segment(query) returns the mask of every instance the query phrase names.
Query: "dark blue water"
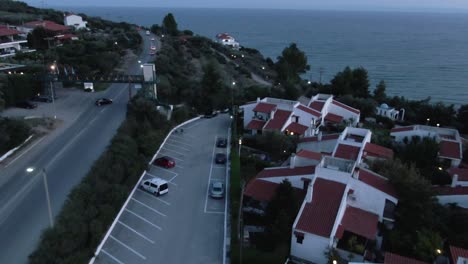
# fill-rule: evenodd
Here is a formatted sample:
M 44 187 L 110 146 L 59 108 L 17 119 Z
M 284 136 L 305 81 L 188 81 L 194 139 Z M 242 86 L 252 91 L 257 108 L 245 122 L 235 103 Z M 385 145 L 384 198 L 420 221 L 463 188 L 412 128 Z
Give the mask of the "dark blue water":
M 304 78 L 319 80 L 319 68 L 323 68 L 323 81 L 328 81 L 339 71 L 348 65 L 354 67 L 362 66 L 367 69 L 373 87 L 381 78 L 387 82 L 387 93 L 391 95 L 400 95 L 413 99 L 421 99 L 431 96 L 432 100 L 458 104 L 468 104 L 468 14 L 444 14 L 422 13 L 331 11 L 217 9 L 193 9 L 139 8 L 67 7 L 62 9 L 71 10 L 116 21 L 126 21 L 142 25 L 160 24 L 165 14 L 172 12 L 175 16 L 180 29 L 189 29 L 198 34 L 213 38 L 218 32 L 230 32 L 242 45 L 258 49 L 267 57 L 275 59 L 288 44 L 294 41 L 307 54 L 311 70 Z

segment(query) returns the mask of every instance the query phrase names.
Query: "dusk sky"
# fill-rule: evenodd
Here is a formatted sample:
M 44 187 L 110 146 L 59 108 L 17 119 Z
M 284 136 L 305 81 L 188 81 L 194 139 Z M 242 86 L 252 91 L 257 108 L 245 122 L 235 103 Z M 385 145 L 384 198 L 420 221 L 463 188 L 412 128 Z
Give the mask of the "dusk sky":
M 389 10 L 412 11 L 468 11 L 468 0 L 237 0 L 233 1 L 219 0 L 117 0 L 82 0 L 78 1 L 74 0 L 43 0 L 46 6 L 130 6 L 175 7 L 197 7 L 228 8 L 267 8 L 290 9 L 326 9 L 349 10 Z M 42 0 L 28 0 L 23 1 L 31 5 L 41 7 Z

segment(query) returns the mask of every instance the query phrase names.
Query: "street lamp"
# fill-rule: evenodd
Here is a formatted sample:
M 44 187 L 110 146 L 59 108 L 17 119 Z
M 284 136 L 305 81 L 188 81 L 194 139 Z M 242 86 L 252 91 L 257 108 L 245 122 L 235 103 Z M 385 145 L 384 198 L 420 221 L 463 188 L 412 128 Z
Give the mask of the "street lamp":
M 438 126 L 436 127 L 440 127 L 440 124 L 439 123 L 435 124 Z
M 47 181 L 47 177 L 46 170 L 42 168 L 42 172 L 44 185 L 46 196 L 47 203 L 48 209 L 49 218 L 50 222 L 50 226 L 53 227 L 54 225 L 52 213 L 50 198 L 49 193 Z M 31 173 L 36 169 L 33 167 L 28 167 L 26 170 L 27 173 Z
M 238 151 L 239 155 L 240 158 L 241 153 L 242 139 L 243 138 L 239 138 L 238 143 L 239 147 Z
M 439 256 L 442 252 L 442 250 L 440 249 L 436 249 L 436 252 Z
M 337 260 L 333 260 L 332 262 L 333 264 L 337 264 L 338 263 Z
M 57 118 L 55 102 L 55 93 L 53 88 L 52 77 L 50 80 L 50 95 L 52 99 L 53 108 L 54 114 L 54 119 L 56 119 Z M 56 66 L 54 61 L 54 64 L 51 65 L 50 68 L 52 72 L 52 74 L 55 74 Z
M 427 121 L 426 124 L 427 126 L 429 124 L 430 118 L 427 118 L 426 121 Z

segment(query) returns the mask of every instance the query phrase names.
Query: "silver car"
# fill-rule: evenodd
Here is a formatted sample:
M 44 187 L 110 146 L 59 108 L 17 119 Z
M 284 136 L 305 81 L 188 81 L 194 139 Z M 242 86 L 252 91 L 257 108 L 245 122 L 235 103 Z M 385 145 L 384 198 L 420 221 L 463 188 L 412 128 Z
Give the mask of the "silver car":
M 209 193 L 210 197 L 214 198 L 218 198 L 220 199 L 224 198 L 225 189 L 224 188 L 224 183 L 219 181 L 215 181 L 210 184 Z

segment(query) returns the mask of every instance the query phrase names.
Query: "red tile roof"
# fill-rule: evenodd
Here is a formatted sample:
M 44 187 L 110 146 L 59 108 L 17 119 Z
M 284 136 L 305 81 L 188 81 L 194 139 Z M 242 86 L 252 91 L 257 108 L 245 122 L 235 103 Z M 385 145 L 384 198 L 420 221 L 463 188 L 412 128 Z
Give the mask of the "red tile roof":
M 69 27 L 62 25 L 56 23 L 51 21 L 45 20 L 43 21 L 34 21 L 26 23 L 22 26 L 34 28 L 37 27 L 43 27 L 47 30 L 52 31 L 64 31 L 69 30 Z
M 448 168 L 448 173 L 453 177 L 455 174 L 458 175 L 458 181 L 468 181 L 468 169 L 464 168 L 450 168 L 449 170 Z
M 294 132 L 296 134 L 302 135 L 308 128 L 308 127 L 295 122 L 293 122 L 287 126 L 286 129 L 286 130 L 290 132 Z
M 459 186 L 455 187 L 445 186 L 435 186 L 431 188 L 435 191 L 436 194 L 441 196 L 452 195 L 468 195 L 468 186 Z
M 364 169 L 361 168 L 359 171 L 359 180 L 387 194 L 396 198 L 397 198 L 397 194 L 395 190 L 388 180 L 387 180 L 383 178 L 377 174 L 371 171 Z
M 453 159 L 460 159 L 462 158 L 461 149 L 461 143 L 452 141 L 448 141 L 442 140 L 439 145 L 440 148 L 439 153 L 439 157 L 441 157 Z
M 256 177 L 259 178 L 281 177 L 286 176 L 309 175 L 311 175 L 315 173 L 315 166 L 302 166 L 304 167 L 299 167 L 291 168 L 287 167 L 273 168 L 267 168 L 263 169 L 260 173 L 258 173 Z
M 360 110 L 353 108 L 347 105 L 335 100 L 334 100 L 331 102 L 335 105 L 347 110 L 356 114 L 360 114 Z
M 253 110 L 254 112 L 269 113 L 274 110 L 277 106 L 274 104 L 260 102 L 260 103 L 257 104 Z
M 399 255 L 388 252 L 386 252 L 384 256 L 384 264 L 428 264 L 428 263 L 410 258 L 401 256 Z
M 298 108 L 296 109 L 298 109 L 305 112 L 310 114 L 316 117 L 320 117 L 321 116 L 321 112 L 315 110 L 311 108 L 301 105 L 300 105 L 296 107 Z
M 336 182 L 320 178 L 316 178 L 313 187 L 312 202 L 307 202 L 304 207 L 296 226 L 295 229 L 325 237 L 330 237 L 342 199 L 346 185 Z
M 335 157 L 352 160 L 356 160 L 358 157 L 360 150 L 360 148 L 359 147 L 342 144 L 339 144 L 334 154 L 334 158 Z
M 336 123 L 341 123 L 343 121 L 343 117 L 332 113 L 328 113 L 324 118 L 325 120 L 330 121 Z
M 313 102 L 309 104 L 309 107 L 317 111 L 321 112 L 324 106 L 325 102 L 321 101 L 313 101 Z
M 261 130 L 265 124 L 267 122 L 265 121 L 257 120 L 253 119 L 255 120 L 251 120 L 247 126 L 246 129 L 255 130 Z
M 221 39 L 228 39 L 233 38 L 232 36 L 227 33 L 220 33 L 216 35 L 216 38 Z
M 70 39 L 77 38 L 77 36 L 73 34 L 62 34 L 64 35 L 59 35 L 55 36 L 56 39 L 61 40 L 66 40 Z
M 414 130 L 414 126 L 408 126 L 404 127 L 400 127 L 394 128 L 391 129 L 391 133 L 396 133 L 401 132 L 410 131 Z
M 273 119 L 270 119 L 265 126 L 264 129 L 281 130 L 281 129 L 288 119 L 292 112 L 278 109 L 275 113 Z
M 394 154 L 392 149 L 389 149 L 375 144 L 369 143 L 368 142 L 365 146 L 364 151 L 365 151 L 367 156 L 378 157 L 392 159 Z
M 6 27 L 7 26 L 0 25 L 0 37 L 6 36 L 10 36 L 22 34 L 22 32 L 18 31 L 18 30 Z
M 322 137 L 322 141 L 329 140 L 335 140 L 339 138 L 340 136 L 340 134 L 330 134 L 328 135 L 323 135 Z M 305 137 L 301 139 L 300 138 L 300 143 L 309 142 L 316 142 L 318 141 L 318 137 L 316 136 L 312 137 Z
M 278 183 L 274 183 L 272 182 L 259 179 L 254 179 L 247 184 L 245 189 L 244 191 L 244 195 L 251 197 L 258 201 L 270 201 L 274 195 L 275 194 Z
M 295 155 L 297 156 L 309 159 L 316 160 L 320 161 L 322 158 L 322 154 L 317 152 L 314 152 L 303 149 L 302 149 Z
M 341 224 L 342 230 L 346 230 L 359 235 L 367 238 L 371 240 L 375 240 L 377 233 L 377 225 L 379 220 L 379 216 L 375 214 L 371 213 L 355 207 L 348 206 L 342 219 Z M 342 233 L 337 235 L 337 237 L 340 238 L 342 237 Z
M 450 246 L 450 256 L 452 260 L 452 263 L 457 263 L 459 257 L 460 258 L 467 258 L 468 260 L 468 250 L 466 249 L 456 247 L 452 246 Z

